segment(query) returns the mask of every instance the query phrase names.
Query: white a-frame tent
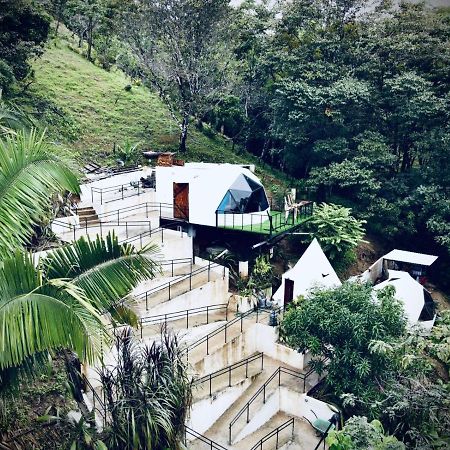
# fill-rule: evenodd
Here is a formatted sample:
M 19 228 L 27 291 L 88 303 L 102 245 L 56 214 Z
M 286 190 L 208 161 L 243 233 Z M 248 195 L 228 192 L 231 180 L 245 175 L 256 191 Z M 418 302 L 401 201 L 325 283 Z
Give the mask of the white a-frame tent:
M 328 259 L 324 253 L 317 239 L 314 239 L 305 251 L 294 267 L 286 272 L 282 276 L 282 284 L 273 296 L 273 300 L 281 306 L 287 304 L 291 301 L 299 296 L 305 296 L 312 288 L 332 288 L 340 286 L 341 282 Z

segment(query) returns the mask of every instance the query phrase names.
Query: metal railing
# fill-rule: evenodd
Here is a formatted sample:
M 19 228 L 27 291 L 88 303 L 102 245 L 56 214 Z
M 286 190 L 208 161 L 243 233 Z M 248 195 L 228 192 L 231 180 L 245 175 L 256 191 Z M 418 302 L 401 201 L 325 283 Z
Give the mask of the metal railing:
M 313 210 L 313 203 L 309 202 L 297 207 L 297 214 L 290 212 L 286 217 L 286 213 L 281 211 L 273 211 L 262 213 L 249 213 L 247 214 L 216 211 L 216 227 L 236 229 L 247 231 L 272 234 L 284 228 L 291 227 L 299 224 L 301 218 L 312 216 Z M 224 220 L 220 220 L 221 216 Z
M 210 339 L 224 332 L 224 342 L 226 345 L 228 336 L 227 330 L 234 325 L 240 322 L 240 333 L 244 332 L 243 331 L 243 324 L 245 320 L 254 315 L 257 318 L 255 323 L 259 323 L 259 318 L 264 316 L 265 314 L 270 315 L 270 310 L 256 308 L 256 309 L 248 311 L 239 315 L 239 316 L 223 325 L 210 333 L 209 333 L 185 348 L 183 351 L 187 354 L 188 358 L 191 351 L 206 342 L 206 355 L 209 355 L 209 343 Z
M 153 189 L 151 188 L 145 188 L 141 186 L 140 179 L 135 181 L 131 181 L 127 183 L 122 184 L 113 186 L 109 186 L 104 188 L 95 187 L 91 187 L 91 201 L 94 202 L 94 194 L 100 194 L 100 204 L 103 204 L 103 200 L 104 194 L 113 193 L 119 194 L 117 198 L 113 198 L 104 202 L 107 203 L 118 200 L 123 200 L 124 198 L 128 198 L 132 196 L 138 196 L 143 194 L 147 192 L 147 189 Z
M 264 354 L 260 352 L 219 370 L 194 380 L 193 386 L 197 386 L 209 382 L 209 396 L 212 396 L 212 380 L 220 376 L 228 374 L 228 387 L 231 387 L 232 373 L 235 370 L 244 366 L 245 366 L 245 378 L 248 378 L 248 367 L 251 363 L 256 361 L 261 360 L 261 372 L 264 368 Z
M 202 442 L 206 444 L 205 448 L 209 448 L 211 450 L 228 450 L 228 449 L 217 443 L 213 441 L 205 436 L 186 426 L 185 427 L 185 436 L 184 443 L 186 447 L 188 443 L 187 439 L 187 435 L 189 435 Z
M 161 243 L 164 243 L 164 231 L 169 230 L 176 231 L 169 227 L 174 225 L 179 226 L 178 222 L 172 222 L 174 223 L 169 223 L 162 227 L 161 226 L 157 228 L 148 230 L 131 237 L 126 237 L 118 242 L 119 244 L 128 243 L 133 243 L 139 240 L 141 248 L 143 247 L 143 239 L 147 237 L 151 237 L 156 234 L 161 233 Z M 182 228 L 180 231 L 181 235 L 183 233 Z
M 318 450 L 321 444 L 323 444 L 323 450 L 325 450 L 326 446 L 326 437 L 327 437 L 330 430 L 333 426 L 333 424 L 331 421 L 330 423 L 325 431 L 322 435 L 321 438 L 314 449 L 314 450 Z
M 189 272 L 188 274 L 178 276 L 174 279 L 156 287 L 134 296 L 138 299 L 145 299 L 146 310 L 148 310 L 148 298 L 162 291 L 167 290 L 168 292 L 168 300 L 172 300 L 172 291 L 174 286 L 186 280 L 189 280 L 189 287 L 181 293 L 176 295 L 181 295 L 187 292 L 190 292 L 193 288 L 192 279 L 196 276 L 201 274 L 207 271 L 207 282 L 211 281 L 211 270 L 219 267 L 223 267 L 223 278 L 225 276 L 226 267 L 209 261 L 208 265 Z
M 107 425 L 106 424 L 107 416 L 107 411 L 104 400 L 98 394 L 95 389 L 89 381 L 85 374 L 80 374 L 83 382 L 87 388 L 87 390 L 92 393 L 93 411 L 98 413 L 101 417 L 103 426 Z
M 306 389 L 306 381 L 309 376 L 314 372 L 314 369 L 310 369 L 308 372 L 304 373 L 295 371 L 291 369 L 280 366 L 256 392 L 250 399 L 241 409 L 232 420 L 229 425 L 229 442 L 231 445 L 232 439 L 232 430 L 233 426 L 240 418 L 246 412 L 246 422 L 248 423 L 250 420 L 250 406 L 262 395 L 263 404 L 265 404 L 266 400 L 267 389 L 271 382 L 276 379 L 278 382 L 277 387 L 281 387 L 281 375 L 286 374 L 290 376 L 298 379 L 303 380 L 303 394 Z
M 177 320 L 186 319 L 186 328 L 189 328 L 189 320 L 190 316 L 196 316 L 206 312 L 206 324 L 209 324 L 209 314 L 212 312 L 225 311 L 225 321 L 228 317 L 228 303 L 221 304 L 211 305 L 200 307 L 183 310 L 176 311 L 168 313 L 150 316 L 142 317 L 139 320 L 140 329 L 141 335 L 141 340 L 143 337 L 143 329 L 144 325 L 154 325 L 156 324 L 167 325 L 167 322 Z
M 287 428 L 292 426 L 292 430 L 291 435 L 292 437 L 294 434 L 294 427 L 295 425 L 294 418 L 291 418 L 266 435 L 251 448 L 251 450 L 263 450 L 263 444 L 269 440 L 275 437 L 276 441 L 275 448 L 278 449 L 279 445 L 279 436 L 280 432 Z

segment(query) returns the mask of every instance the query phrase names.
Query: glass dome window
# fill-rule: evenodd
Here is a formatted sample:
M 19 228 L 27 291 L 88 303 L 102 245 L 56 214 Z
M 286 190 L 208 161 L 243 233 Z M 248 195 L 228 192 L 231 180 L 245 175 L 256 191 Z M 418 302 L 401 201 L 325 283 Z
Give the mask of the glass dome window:
M 242 174 L 240 174 L 222 199 L 217 210 L 218 213 L 236 213 L 240 214 L 265 211 L 269 206 L 263 186 L 250 178 Z

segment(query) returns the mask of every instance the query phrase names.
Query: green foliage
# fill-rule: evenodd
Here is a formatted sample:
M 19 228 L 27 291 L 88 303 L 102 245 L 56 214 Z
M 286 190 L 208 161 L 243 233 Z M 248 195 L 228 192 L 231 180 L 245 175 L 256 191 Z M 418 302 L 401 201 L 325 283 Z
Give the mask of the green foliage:
M 202 118 L 205 113 L 212 109 L 220 94 L 227 91 L 228 66 L 230 62 L 230 52 L 226 43 L 229 38 L 226 25 L 231 11 L 228 2 L 223 0 L 200 1 L 182 0 L 164 0 L 157 3 L 138 0 L 132 3 L 126 11 L 122 35 L 139 67 L 141 75 L 159 94 L 168 107 L 171 114 L 181 130 L 179 151 L 185 152 L 188 127 L 191 116 Z
M 124 162 L 126 166 L 131 164 L 137 161 L 141 155 L 138 151 L 140 144 L 139 142 L 133 144 L 130 140 L 126 140 L 123 145 L 119 146 L 117 150 L 117 154 L 118 158 Z M 131 85 L 130 88 L 131 90 Z
M 162 450 L 178 448 L 184 436 L 185 421 L 192 402 L 192 380 L 188 373 L 187 366 L 181 353 L 177 336 L 163 330 L 160 343 L 155 341 L 151 346 L 143 347 L 133 340 L 129 332 L 125 331 L 116 338 L 117 357 L 117 367 L 110 369 L 105 366 L 99 374 L 105 395 L 106 403 L 111 419 L 105 431 L 105 442 L 110 450 L 149 449 Z
M 49 32 L 50 18 L 46 15 L 32 2 L 25 0 L 0 0 L 0 9 L 2 13 L 0 16 L 0 90 L 8 91 L 12 83 L 15 79 L 22 80 L 29 74 L 30 68 L 29 61 L 34 57 L 39 56 L 42 52 L 42 45 L 46 40 Z
M 83 291 L 70 283 L 59 279 L 46 280 L 40 270 L 36 270 L 31 256 L 18 252 L 12 256 L 2 260 L 0 270 L 0 323 L 2 347 L 0 353 L 0 370 L 20 365 L 29 357 L 39 352 L 64 347 L 74 349 L 84 361 L 92 361 L 100 348 L 101 339 L 107 339 L 99 312 L 90 303 Z
M 40 135 L 34 130 L 30 133 L 20 132 L 15 135 L 10 135 L 0 140 L 0 222 L 1 226 L 0 239 L 0 256 L 6 256 L 16 249 L 27 243 L 32 233 L 32 227 L 41 221 L 52 194 L 66 190 L 76 193 L 80 192 L 78 182 L 68 163 L 55 155 L 51 146 L 46 143 L 44 134 Z
M 373 353 L 370 346 L 373 340 L 381 340 L 385 342 L 391 342 L 403 335 L 406 323 L 402 306 L 394 297 L 394 292 L 388 289 L 374 293 L 371 286 L 348 282 L 336 289 L 313 291 L 308 297 L 299 301 L 296 307 L 286 312 L 280 327 L 280 335 L 289 346 L 303 351 L 308 349 L 318 362 L 312 364 L 323 369 L 321 361 L 324 357 L 329 358 L 327 382 L 337 396 L 346 393 L 351 393 L 366 398 L 377 398 L 379 394 L 376 383 L 377 378 L 392 368 L 390 358 L 385 355 Z
M 272 266 L 269 260 L 269 255 L 261 255 L 256 258 L 253 268 L 251 276 L 254 285 L 259 289 L 263 289 L 267 287 L 272 286 L 273 277 L 274 277 Z
M 326 440 L 327 444 L 331 450 L 358 450 L 362 449 L 373 450 L 403 450 L 407 447 L 392 436 L 385 436 L 382 424 L 377 419 L 369 423 L 366 417 L 353 416 L 347 421 L 345 427 L 340 431 L 332 431 Z
M 365 232 L 363 225 L 365 221 L 357 219 L 351 215 L 351 209 L 343 207 L 338 205 L 322 203 L 321 205 L 314 207 L 313 217 L 306 223 L 305 230 L 311 234 L 309 240 L 317 238 L 326 254 L 332 259 L 337 259 L 339 255 L 343 255 L 352 250 L 361 242 Z

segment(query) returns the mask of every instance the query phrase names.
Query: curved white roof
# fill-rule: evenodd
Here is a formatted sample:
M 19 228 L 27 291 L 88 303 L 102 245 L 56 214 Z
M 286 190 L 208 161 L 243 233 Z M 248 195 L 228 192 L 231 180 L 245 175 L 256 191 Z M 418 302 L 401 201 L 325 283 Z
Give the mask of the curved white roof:
M 438 257 L 436 256 L 425 254 L 413 252 L 402 250 L 394 249 L 383 257 L 384 259 L 391 260 L 408 263 L 415 264 L 423 266 L 429 266 L 435 262 Z
M 424 292 L 423 286 L 411 277 L 408 272 L 401 271 L 389 270 L 389 279 L 373 287 L 376 290 L 380 290 L 387 286 L 393 286 L 395 289 L 395 298 L 402 302 L 404 306 L 405 314 L 410 324 L 414 324 L 418 322 L 421 313 L 425 303 Z

